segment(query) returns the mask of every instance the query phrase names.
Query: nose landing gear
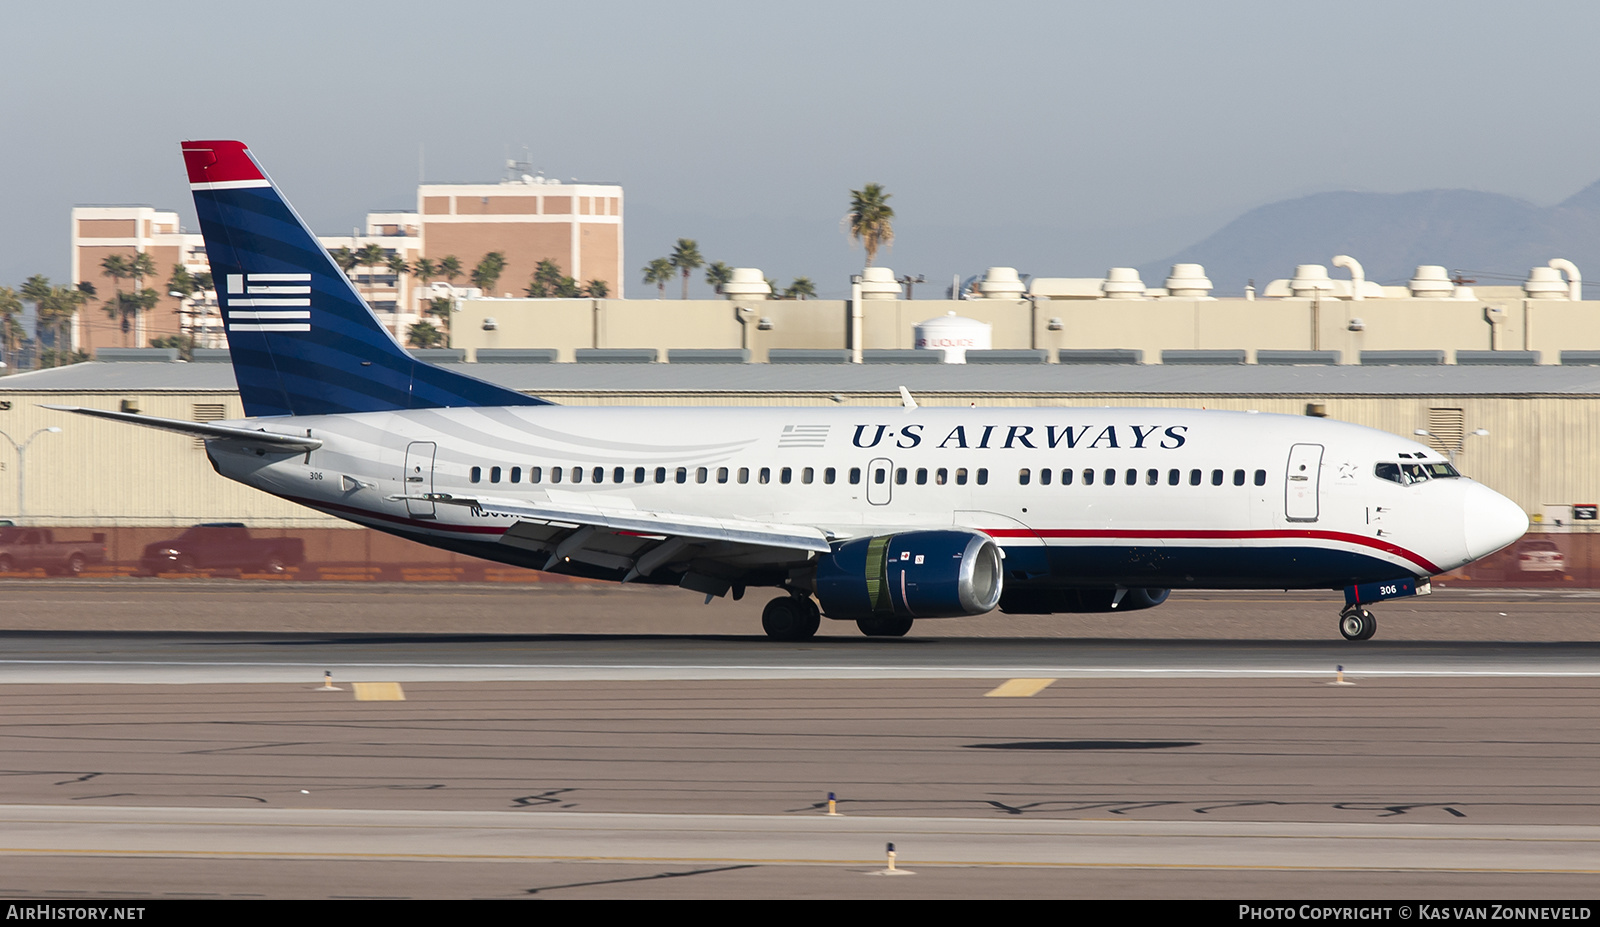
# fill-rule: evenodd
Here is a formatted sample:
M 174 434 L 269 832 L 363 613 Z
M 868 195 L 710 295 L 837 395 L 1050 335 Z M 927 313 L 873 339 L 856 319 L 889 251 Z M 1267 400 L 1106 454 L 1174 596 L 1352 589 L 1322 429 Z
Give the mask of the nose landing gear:
M 1342 612 L 1339 619 L 1339 631 L 1346 640 L 1367 640 L 1373 637 L 1377 628 L 1376 618 L 1370 611 L 1359 606 L 1348 606 Z
M 814 636 L 820 625 L 821 616 L 819 606 L 807 595 L 785 595 L 769 601 L 763 610 L 762 619 L 763 628 L 769 638 L 781 641 L 795 641 L 808 639 Z

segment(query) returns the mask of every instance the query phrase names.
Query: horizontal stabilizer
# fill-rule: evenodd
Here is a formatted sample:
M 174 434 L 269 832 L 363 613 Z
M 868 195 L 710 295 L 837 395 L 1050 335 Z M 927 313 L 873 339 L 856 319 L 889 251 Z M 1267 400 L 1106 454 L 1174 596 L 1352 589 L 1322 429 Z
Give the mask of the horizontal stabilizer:
M 70 406 L 43 404 L 42 408 L 125 422 L 205 438 L 249 439 L 255 442 L 297 451 L 308 451 L 321 447 L 324 442 L 305 436 L 289 435 L 242 427 L 164 418 L 139 414 Z

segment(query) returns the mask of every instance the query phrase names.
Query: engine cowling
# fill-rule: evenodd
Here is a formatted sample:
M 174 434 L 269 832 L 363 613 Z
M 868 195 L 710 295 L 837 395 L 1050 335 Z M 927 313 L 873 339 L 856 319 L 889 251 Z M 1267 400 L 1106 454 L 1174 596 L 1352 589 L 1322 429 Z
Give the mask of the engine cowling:
M 1007 614 L 1096 613 L 1132 611 L 1155 607 L 1166 601 L 1170 593 L 1169 589 L 1134 587 L 1126 589 L 1118 602 L 1115 588 L 1011 588 L 1000 601 L 1000 609 Z
M 999 604 L 1004 582 L 999 546 L 985 533 L 955 530 L 930 530 L 850 540 L 818 560 L 815 582 L 816 595 L 829 619 L 853 620 L 894 615 L 915 618 L 958 617 L 988 613 Z

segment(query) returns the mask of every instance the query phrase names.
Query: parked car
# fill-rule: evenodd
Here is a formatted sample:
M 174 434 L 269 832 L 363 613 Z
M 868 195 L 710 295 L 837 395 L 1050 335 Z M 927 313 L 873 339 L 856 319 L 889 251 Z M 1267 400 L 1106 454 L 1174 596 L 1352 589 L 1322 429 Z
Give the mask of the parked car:
M 1531 538 L 1519 542 L 1514 549 L 1513 554 L 1517 570 L 1523 573 L 1565 573 L 1565 556 L 1554 541 L 1548 538 Z
M 86 540 L 58 540 L 51 528 L 0 527 L 0 573 L 5 573 L 42 568 L 47 574 L 75 576 L 81 574 L 86 566 L 92 563 L 103 563 L 106 557 L 105 533 L 94 533 Z
M 304 544 L 301 538 L 253 538 L 243 523 L 209 523 L 191 526 L 178 537 L 146 545 L 139 562 L 145 574 L 168 572 L 192 572 L 200 570 L 236 569 L 246 572 L 279 573 L 304 562 Z

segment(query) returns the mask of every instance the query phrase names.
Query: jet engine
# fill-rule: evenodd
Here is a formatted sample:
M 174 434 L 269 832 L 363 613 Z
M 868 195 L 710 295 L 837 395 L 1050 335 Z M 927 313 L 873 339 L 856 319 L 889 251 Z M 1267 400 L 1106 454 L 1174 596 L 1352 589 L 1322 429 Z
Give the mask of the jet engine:
M 1014 588 L 1006 591 L 999 604 L 1002 611 L 1009 614 L 1094 613 L 1132 611 L 1155 607 L 1166 601 L 1170 593 L 1169 589 L 1132 587 L 1124 589 L 1119 601 L 1116 588 Z
M 819 559 L 815 576 L 815 593 L 829 619 L 858 620 L 892 616 L 911 618 L 955 617 L 982 614 L 993 610 L 1000 601 L 1003 582 L 1000 547 L 986 534 L 958 530 L 926 530 L 847 541 Z

